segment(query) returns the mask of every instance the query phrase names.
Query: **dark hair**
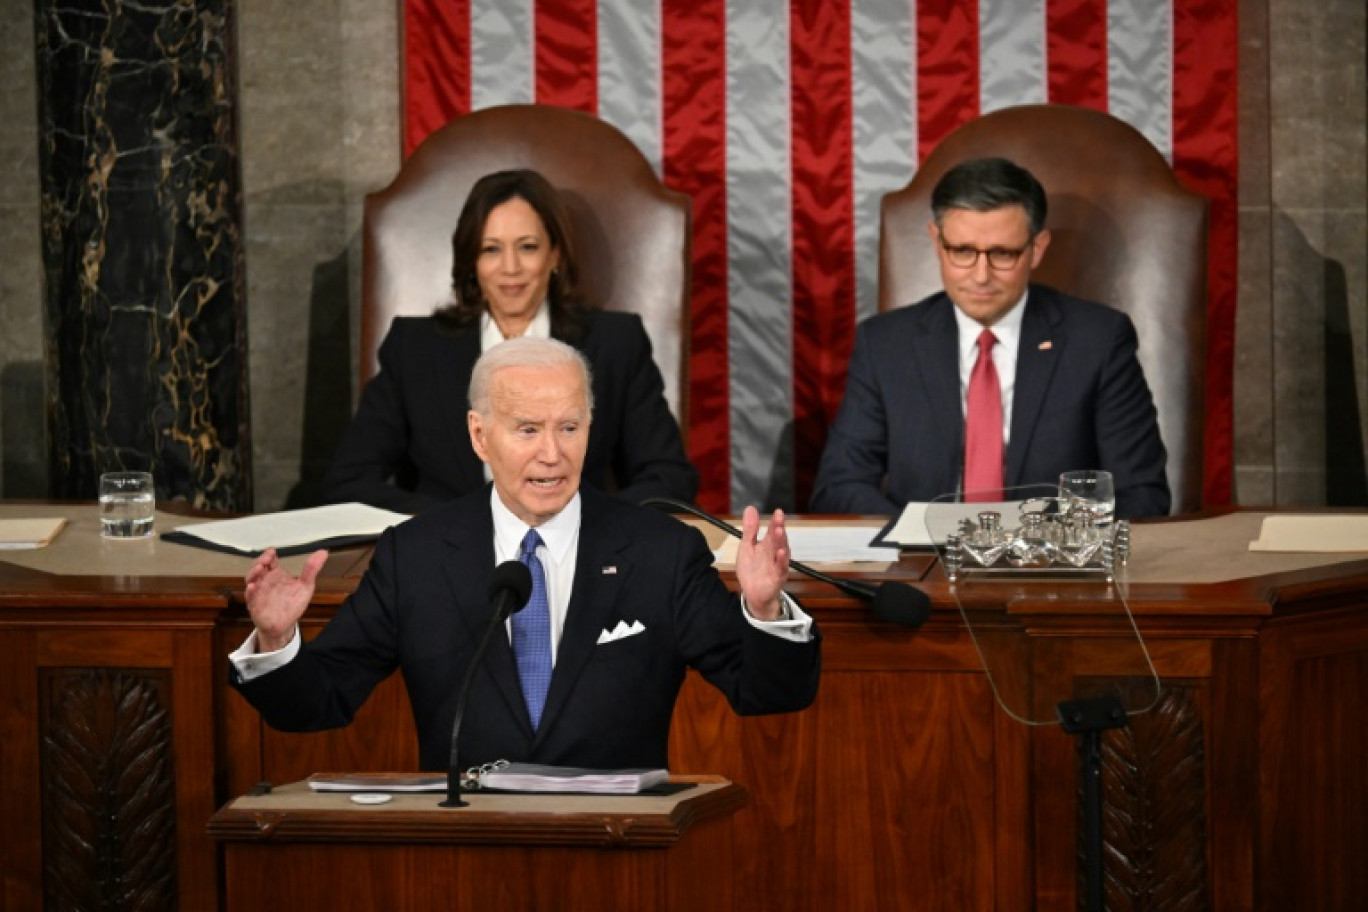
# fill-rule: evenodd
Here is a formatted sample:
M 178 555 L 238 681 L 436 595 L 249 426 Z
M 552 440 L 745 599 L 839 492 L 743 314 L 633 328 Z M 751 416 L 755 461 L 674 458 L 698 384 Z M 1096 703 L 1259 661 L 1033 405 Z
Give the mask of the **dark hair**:
M 931 201 L 933 217 L 939 228 L 946 211 L 953 209 L 987 212 L 1013 205 L 1021 205 L 1026 213 L 1032 238 L 1044 228 L 1047 214 L 1047 200 L 1044 188 L 1028 170 L 1004 158 L 990 157 L 965 161 L 952 168 L 943 175 L 933 189 Z
M 549 282 L 548 293 L 552 334 L 558 338 L 573 339 L 579 335 L 586 306 L 578 286 L 578 269 L 568 214 L 558 193 L 544 177 L 535 171 L 524 169 L 491 173 L 479 179 L 472 188 L 459 216 L 452 238 L 453 263 L 452 267 L 453 303 L 437 310 L 434 316 L 440 325 L 461 329 L 474 324 L 486 307 L 475 270 L 482 246 L 484 229 L 491 211 L 512 199 L 522 199 L 530 205 L 540 219 L 553 249 L 559 252 L 559 263 Z

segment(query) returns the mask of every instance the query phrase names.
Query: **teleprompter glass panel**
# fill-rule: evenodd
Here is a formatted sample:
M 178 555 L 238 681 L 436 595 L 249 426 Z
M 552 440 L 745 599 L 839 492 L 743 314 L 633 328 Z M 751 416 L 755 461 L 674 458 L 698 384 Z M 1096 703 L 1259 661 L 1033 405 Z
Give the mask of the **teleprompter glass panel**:
M 988 493 L 948 495 L 929 503 L 924 519 L 954 597 L 1003 711 L 1025 724 L 1058 724 L 1060 704 L 1118 695 L 1128 716 L 1149 710 L 1159 699 L 1159 680 L 1129 608 L 1126 563 L 1129 553 L 1129 525 L 1124 522 L 1099 522 L 1097 511 L 1074 501 L 1056 485 L 1041 484 Z

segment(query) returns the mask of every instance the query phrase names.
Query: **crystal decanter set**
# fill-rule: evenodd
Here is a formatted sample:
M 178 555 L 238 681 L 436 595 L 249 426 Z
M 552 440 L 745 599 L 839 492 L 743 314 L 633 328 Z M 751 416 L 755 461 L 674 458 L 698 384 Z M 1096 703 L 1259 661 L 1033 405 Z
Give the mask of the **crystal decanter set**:
M 1125 519 L 1099 526 L 1095 513 L 1083 505 L 1073 509 L 1069 498 L 1036 498 L 1019 504 L 1017 525 L 1013 528 L 1004 526 L 1002 514 L 996 510 L 983 510 L 974 518 L 961 518 L 955 531 L 945 535 L 942 558 L 947 576 L 953 582 L 962 575 L 980 572 L 998 572 L 1065 571 L 1068 575 L 1103 576 L 1110 582 L 1114 580 L 1116 568 L 1125 565 L 1130 552 L 1130 527 Z

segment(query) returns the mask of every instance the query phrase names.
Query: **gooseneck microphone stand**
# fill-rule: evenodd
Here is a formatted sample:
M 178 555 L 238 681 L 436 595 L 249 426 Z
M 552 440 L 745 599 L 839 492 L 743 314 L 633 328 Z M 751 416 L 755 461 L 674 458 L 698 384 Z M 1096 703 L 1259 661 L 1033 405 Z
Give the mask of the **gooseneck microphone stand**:
M 532 584 L 529 568 L 517 560 L 510 560 L 496 566 L 488 589 L 495 609 L 467 666 L 459 692 L 453 723 L 450 749 L 446 800 L 438 804 L 442 807 L 465 807 L 469 804 L 461 798 L 461 771 L 458 746 L 460 728 L 475 676 L 494 633 L 510 615 L 522 609 L 530 596 Z

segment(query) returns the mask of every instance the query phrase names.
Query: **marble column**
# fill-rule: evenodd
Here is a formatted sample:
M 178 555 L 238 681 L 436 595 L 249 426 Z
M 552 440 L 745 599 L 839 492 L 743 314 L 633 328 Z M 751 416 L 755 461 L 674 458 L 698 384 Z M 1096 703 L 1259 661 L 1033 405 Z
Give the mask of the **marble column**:
M 35 0 L 44 286 L 44 329 L 52 496 L 62 498 L 93 498 L 99 473 L 116 468 L 152 469 L 159 500 L 183 500 L 204 509 L 246 511 L 252 508 L 245 302 L 232 0 Z

